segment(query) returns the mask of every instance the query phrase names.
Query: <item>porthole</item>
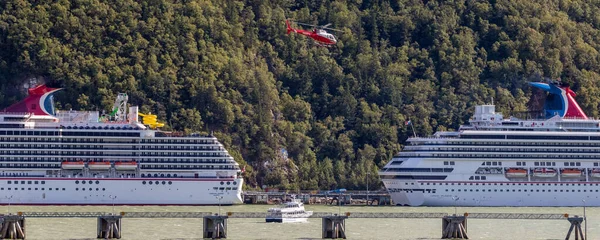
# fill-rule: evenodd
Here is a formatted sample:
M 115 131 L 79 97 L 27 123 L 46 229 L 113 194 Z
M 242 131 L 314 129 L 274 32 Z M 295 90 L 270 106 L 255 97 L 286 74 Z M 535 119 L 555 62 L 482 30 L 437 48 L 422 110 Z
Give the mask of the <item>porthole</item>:
M 145 174 L 141 174 L 141 177 L 145 177 Z
M 105 188 L 102 188 L 102 191 L 105 191 Z
M 170 181 L 167 183 L 170 185 L 173 183 Z
M 99 184 L 99 181 L 94 182 L 97 184 Z
M 166 175 L 162 174 L 159 176 L 163 177 Z
M 230 185 L 232 183 L 228 181 L 227 184 L 228 185 Z
M 80 184 L 79 183 L 78 179 L 77 181 L 75 181 L 76 184 Z
M 92 191 L 92 188 L 89 188 L 89 191 Z
M 91 184 L 94 182 L 90 180 L 88 183 Z
M 85 191 L 87 189 L 83 188 L 82 187 L 82 191 Z
M 145 185 L 146 183 L 146 181 L 144 181 L 141 183 Z
M 154 174 L 154 177 L 158 177 L 158 174 Z
M 172 175 L 175 177 L 177 177 L 177 174 Z
M 99 191 L 99 188 L 96 188 L 96 191 Z
M 80 190 L 78 189 L 80 188 L 76 188 L 76 191 Z
M 85 181 L 81 181 L 82 184 L 85 184 L 87 182 Z
M 221 181 L 220 184 L 223 185 L 224 185 L 224 182 Z
M 159 181 L 156 181 L 155 184 L 158 185 L 159 183 Z
M 237 182 L 233 182 L 233 185 L 237 185 Z
M 151 181 L 149 181 L 148 184 L 152 185 L 154 183 Z
M 162 181 L 162 184 L 165 185 L 167 183 L 164 181 Z
M 168 175 L 166 176 L 170 178 L 171 176 L 171 174 L 166 174 Z

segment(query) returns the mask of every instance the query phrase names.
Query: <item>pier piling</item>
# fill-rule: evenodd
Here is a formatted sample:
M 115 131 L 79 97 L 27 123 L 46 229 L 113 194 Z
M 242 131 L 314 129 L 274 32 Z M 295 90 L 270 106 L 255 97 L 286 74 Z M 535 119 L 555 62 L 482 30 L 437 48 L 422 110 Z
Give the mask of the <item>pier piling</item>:
M 572 231 L 575 230 L 574 235 L 575 233 L 575 240 L 585 240 L 585 237 L 581 228 L 581 224 L 584 220 L 583 217 L 580 217 L 576 215 L 577 216 L 567 218 L 571 225 L 568 232 L 566 237 L 565 240 L 569 240 L 571 235 Z
M 325 239 L 334 239 L 341 238 L 346 239 L 345 228 L 345 221 L 348 217 L 349 216 L 344 216 L 334 215 L 332 216 L 326 216 L 322 217 L 322 238 Z
M 227 238 L 227 222 L 228 216 L 212 215 L 208 216 L 203 216 L 203 238 L 209 238 L 216 239 Z
M 442 239 L 468 239 L 467 232 L 467 215 L 463 216 L 455 216 L 457 215 L 447 216 L 443 217 L 442 224 Z
M 5 215 L 0 217 L 0 238 L 5 239 L 25 239 L 25 217 L 18 215 Z
M 99 216 L 97 223 L 97 238 L 110 239 L 120 239 L 122 230 L 121 225 L 122 216 L 116 215 L 109 215 L 105 216 Z

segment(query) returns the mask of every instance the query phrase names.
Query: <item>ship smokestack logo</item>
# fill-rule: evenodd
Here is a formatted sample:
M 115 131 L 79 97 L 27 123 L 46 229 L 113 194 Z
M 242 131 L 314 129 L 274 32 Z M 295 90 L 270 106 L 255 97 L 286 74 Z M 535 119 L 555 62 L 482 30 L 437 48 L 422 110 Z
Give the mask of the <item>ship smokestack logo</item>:
M 24 113 L 32 113 L 36 115 L 55 115 L 53 99 L 53 93 L 62 89 L 58 88 L 49 88 L 44 85 L 40 85 L 35 87 L 28 90 L 29 96 L 23 100 L 8 107 L 3 110 L 3 112 Z
M 544 106 L 545 114 L 547 118 L 551 118 L 557 115 L 561 117 L 587 119 L 587 117 L 574 98 L 576 95 L 569 87 L 568 85 L 559 85 L 556 83 L 551 83 L 531 82 L 530 85 L 543 90 L 549 93 Z

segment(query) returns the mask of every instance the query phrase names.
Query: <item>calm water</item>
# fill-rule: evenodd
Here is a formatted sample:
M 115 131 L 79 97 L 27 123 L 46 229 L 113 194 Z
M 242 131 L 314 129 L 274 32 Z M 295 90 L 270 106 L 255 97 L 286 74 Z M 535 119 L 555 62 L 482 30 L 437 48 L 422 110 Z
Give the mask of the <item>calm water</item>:
M 564 239 L 570 225 L 567 220 L 483 220 L 469 219 L 468 224 L 468 235 L 470 239 Z M 439 239 L 441 235 L 441 219 L 347 219 L 346 224 L 347 239 Z M 228 239 L 321 239 L 321 219 L 314 218 L 305 223 L 265 223 L 263 219 L 228 219 Z M 202 235 L 202 219 L 122 219 L 123 239 L 200 239 Z M 59 218 L 52 219 L 28 218 L 26 222 L 27 239 L 91 239 L 95 238 L 97 220 L 93 218 L 75 218 L 71 219 Z M 454 208 L 424 207 L 342 207 L 315 205 L 307 205 L 305 209 L 317 212 L 405 212 L 441 212 L 454 213 Z M 480 212 L 543 213 L 558 213 L 583 214 L 583 208 L 474 208 L 458 207 L 458 213 L 471 212 Z M 10 206 L 10 212 L 22 211 L 27 212 L 35 211 L 88 212 L 112 212 L 112 206 Z M 126 211 L 126 212 L 141 211 L 157 212 L 162 211 L 185 212 L 218 212 L 218 206 L 189 207 L 115 206 L 115 212 Z M 588 239 L 600 239 L 600 208 L 586 208 L 588 220 Z M 264 212 L 273 205 L 241 205 L 221 207 L 222 212 Z M 0 208 L 3 213 L 8 210 Z

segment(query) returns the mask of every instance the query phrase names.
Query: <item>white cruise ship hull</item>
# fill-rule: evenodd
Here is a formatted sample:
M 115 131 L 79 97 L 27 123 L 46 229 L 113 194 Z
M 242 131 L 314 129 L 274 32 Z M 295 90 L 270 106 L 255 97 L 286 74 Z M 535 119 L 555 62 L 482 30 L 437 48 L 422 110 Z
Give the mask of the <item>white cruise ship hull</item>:
M 115 178 L 111 179 L 105 178 L 0 178 L 0 204 L 23 205 L 147 205 L 215 205 L 220 204 L 225 205 L 238 204 L 242 203 L 241 189 L 243 179 L 155 178 Z M 15 181 L 20 182 L 15 185 Z M 150 180 L 154 184 L 149 184 Z
M 509 206 L 538 207 L 558 207 L 581 206 L 600 206 L 600 182 L 484 182 L 464 182 L 455 182 L 449 181 L 441 182 L 419 181 L 405 181 L 385 180 L 383 181 L 395 205 L 416 206 L 491 206 L 496 207 Z

